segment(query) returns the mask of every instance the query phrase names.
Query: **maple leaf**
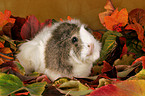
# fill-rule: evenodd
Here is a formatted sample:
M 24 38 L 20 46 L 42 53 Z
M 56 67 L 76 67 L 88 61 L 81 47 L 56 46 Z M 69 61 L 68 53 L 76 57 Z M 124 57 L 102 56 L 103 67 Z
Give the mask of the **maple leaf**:
M 103 23 L 103 26 L 105 26 L 104 17 L 106 16 L 110 16 L 115 9 L 111 0 L 107 0 L 106 5 L 105 4 L 104 9 L 106 9 L 106 11 L 101 13 L 99 13 L 99 18 L 102 25 Z
M 0 27 L 2 27 L 9 22 L 9 23 L 13 23 L 11 24 L 15 23 L 15 19 L 14 18 L 10 18 L 11 14 L 11 11 L 5 10 L 3 15 L 2 11 L 1 13 L 0 11 Z
M 122 25 L 120 26 L 125 26 L 128 22 L 128 13 L 126 9 L 127 8 L 122 9 L 119 13 L 118 9 L 118 8 L 110 15 L 112 16 L 105 16 L 104 19 L 105 25 L 108 30 L 112 30 L 115 31 L 113 30 L 114 26 L 119 24 L 119 26 Z

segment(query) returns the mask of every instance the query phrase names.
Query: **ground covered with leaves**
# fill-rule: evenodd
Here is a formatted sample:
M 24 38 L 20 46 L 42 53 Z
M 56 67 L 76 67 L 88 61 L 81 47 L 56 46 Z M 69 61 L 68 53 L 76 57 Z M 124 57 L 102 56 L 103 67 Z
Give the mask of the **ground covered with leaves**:
M 128 13 L 126 8 L 122 9 L 119 12 L 117 7 L 115 9 L 111 1 L 112 0 L 107 0 L 105 7 L 106 11 L 99 14 L 100 21 L 104 26 L 107 30 L 94 30 L 94 36 L 102 42 L 102 46 L 101 55 L 99 59 L 95 62 L 90 76 L 85 78 L 68 78 L 64 77 L 60 78 L 53 82 L 49 80 L 49 78 L 44 74 L 39 73 L 35 72 L 29 75 L 30 76 L 25 76 L 25 72 L 24 69 L 16 58 L 16 54 L 19 52 L 18 48 L 22 43 L 27 42 L 26 39 L 30 39 L 34 37 L 36 33 L 40 30 L 45 26 L 51 26 L 57 20 L 51 19 L 47 19 L 44 23 L 40 23 L 35 16 L 27 16 L 26 18 L 16 17 L 11 14 L 11 11 L 5 10 L 5 13 L 0 12 L 0 73 L 0 96 L 42 96 L 40 95 L 47 96 L 58 96 L 63 95 L 70 96 L 68 95 L 78 96 L 82 95 L 93 96 L 145 96 L 145 88 L 144 90 L 145 84 L 145 32 L 144 34 L 145 28 L 145 10 L 137 8 L 129 12 Z M 68 19 L 71 20 L 71 17 L 68 16 Z M 60 19 L 62 22 L 64 21 Z

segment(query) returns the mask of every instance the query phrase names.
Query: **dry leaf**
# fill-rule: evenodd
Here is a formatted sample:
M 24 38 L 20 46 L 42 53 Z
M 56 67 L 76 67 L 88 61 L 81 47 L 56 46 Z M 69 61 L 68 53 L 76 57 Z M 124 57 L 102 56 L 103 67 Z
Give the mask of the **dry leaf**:
M 104 9 L 106 9 L 106 11 L 101 13 L 99 13 L 99 17 L 101 24 L 103 24 L 105 27 L 104 17 L 106 16 L 110 16 L 115 9 L 111 0 L 107 0 L 106 5 L 105 4 Z
M 122 9 L 119 13 L 118 8 L 110 15 L 112 16 L 105 16 L 104 19 L 106 27 L 108 30 L 113 30 L 113 28 L 115 25 L 122 24 L 120 25 L 125 26 L 128 22 L 128 13 L 126 9 L 127 8 Z
M 5 10 L 3 15 L 2 11 L 1 13 L 0 11 L 0 27 L 2 27 L 9 22 L 9 23 L 13 23 L 11 24 L 15 23 L 15 19 L 14 18 L 10 18 L 11 14 L 11 11 Z

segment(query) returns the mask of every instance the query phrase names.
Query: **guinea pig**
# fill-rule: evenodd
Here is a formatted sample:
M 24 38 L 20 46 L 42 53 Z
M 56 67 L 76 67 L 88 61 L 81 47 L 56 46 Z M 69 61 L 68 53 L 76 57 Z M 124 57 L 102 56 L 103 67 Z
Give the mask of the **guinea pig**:
M 35 71 L 38 72 L 45 74 L 53 81 L 60 77 L 70 77 L 68 78 L 77 77 L 87 77 L 91 73 L 91 69 L 93 65 L 93 62 L 99 58 L 100 57 L 101 43 L 97 40 L 96 40 L 92 34 L 92 32 L 85 24 L 81 24 L 79 20 L 77 20 L 73 19 L 73 20 L 54 23 L 51 27 L 47 26 L 42 29 L 33 39 L 27 42 L 22 44 L 19 49 L 20 49 L 20 51 L 17 55 L 17 57 L 20 62 L 24 68 L 27 75 Z

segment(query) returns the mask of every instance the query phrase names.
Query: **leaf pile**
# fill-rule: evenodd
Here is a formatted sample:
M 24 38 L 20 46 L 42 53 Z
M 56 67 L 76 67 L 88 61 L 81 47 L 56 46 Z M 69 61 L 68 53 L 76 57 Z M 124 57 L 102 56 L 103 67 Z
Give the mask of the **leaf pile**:
M 105 31 L 94 31 L 94 36 L 99 39 L 102 43 L 102 47 L 101 54 L 100 58 L 95 62 L 90 76 L 85 78 L 77 78 L 75 77 L 72 79 L 64 77 L 59 78 L 52 83 L 47 76 L 43 74 L 35 72 L 31 74 L 26 76 L 24 69 L 16 58 L 16 54 L 19 52 L 18 47 L 28 39 L 32 38 L 45 26 L 51 26 L 54 22 L 58 22 L 53 19 L 47 19 L 44 23 L 40 23 L 35 16 L 27 16 L 26 18 L 16 17 L 11 15 L 11 11 L 5 10 L 5 13 L 0 12 L 0 73 L 0 96 L 42 96 L 40 95 L 47 96 L 58 96 L 63 95 L 70 96 L 68 95 L 77 96 L 83 95 L 92 96 L 144 96 L 145 94 L 144 83 L 145 85 L 145 35 L 144 31 L 145 21 L 145 10 L 137 8 L 129 12 L 124 8 L 119 11 L 117 7 L 116 9 L 111 1 L 112 0 L 107 0 L 105 7 L 106 11 L 99 14 L 100 21 L 107 30 Z M 72 19 L 69 15 L 66 19 L 70 20 Z M 63 22 L 61 18 L 59 19 Z

